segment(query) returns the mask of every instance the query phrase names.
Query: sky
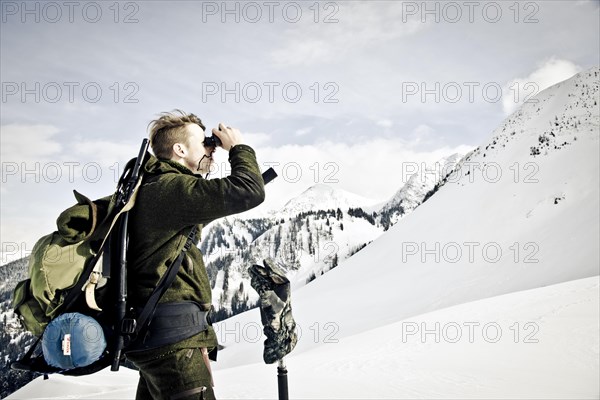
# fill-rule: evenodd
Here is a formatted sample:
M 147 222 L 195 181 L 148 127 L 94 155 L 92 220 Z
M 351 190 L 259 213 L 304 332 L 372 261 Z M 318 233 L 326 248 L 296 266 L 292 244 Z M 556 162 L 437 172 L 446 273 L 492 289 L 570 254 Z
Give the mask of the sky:
M 124 164 L 135 155 L 151 121 L 161 112 L 179 109 L 197 114 L 210 129 L 221 122 L 241 130 L 245 143 L 255 148 L 261 169 L 274 166 L 281 177 L 267 187 L 267 199 L 258 211 L 280 208 L 290 199 L 317 183 L 326 184 L 381 202 L 391 197 L 409 179 L 408 171 L 456 153 L 466 154 L 486 139 L 497 126 L 527 98 L 576 73 L 600 64 L 600 1 L 488 1 L 480 2 L 320 1 L 292 2 L 109 1 L 39 2 L 1 1 L 0 49 L 1 99 L 0 124 L 2 178 L 0 192 L 1 264 L 28 254 L 37 238 L 53 230 L 59 212 L 74 203 L 73 189 L 95 198 L 111 194 Z M 228 174 L 227 153 L 218 150 L 213 178 Z

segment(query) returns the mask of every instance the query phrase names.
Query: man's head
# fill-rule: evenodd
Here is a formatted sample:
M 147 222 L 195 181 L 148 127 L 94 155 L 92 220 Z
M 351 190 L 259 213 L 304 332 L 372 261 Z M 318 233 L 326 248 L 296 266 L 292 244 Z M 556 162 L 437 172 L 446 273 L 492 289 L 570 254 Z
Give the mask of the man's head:
M 211 147 L 205 148 L 203 144 L 205 126 L 198 117 L 193 114 L 187 114 L 180 110 L 175 110 L 172 112 L 163 112 L 160 117 L 149 124 L 150 135 L 150 144 L 154 153 L 157 158 L 173 160 L 185 166 L 194 172 L 206 173 L 210 167 L 211 158 L 215 148 Z

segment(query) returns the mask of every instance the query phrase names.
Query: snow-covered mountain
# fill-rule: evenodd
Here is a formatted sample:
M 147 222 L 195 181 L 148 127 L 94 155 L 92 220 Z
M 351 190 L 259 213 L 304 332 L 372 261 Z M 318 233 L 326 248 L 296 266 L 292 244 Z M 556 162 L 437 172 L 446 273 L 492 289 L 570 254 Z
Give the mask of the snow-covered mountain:
M 599 393 L 599 317 L 600 231 L 600 108 L 599 104 L 600 68 L 596 67 L 542 91 L 505 120 L 482 145 L 462 159 L 431 191 L 435 194 L 364 248 L 310 284 L 294 290 L 292 304 L 301 339 L 287 359 L 291 398 L 433 398 L 437 397 L 470 398 L 597 398 Z M 217 398 L 276 398 L 276 367 L 262 364 L 262 330 L 258 310 L 251 310 L 214 325 L 223 348 L 214 367 Z M 39 379 L 15 394 L 11 398 L 61 398 L 84 395 L 89 398 L 132 397 L 136 383 L 132 373 L 130 387 L 112 385 L 107 371 L 78 384 L 76 379 L 61 377 L 47 381 Z M 287 233 L 292 225 L 289 219 L 266 229 L 254 242 L 273 232 Z M 325 214 L 313 230 L 328 220 L 332 232 L 347 216 L 337 219 L 337 214 Z M 308 234 L 289 238 L 297 243 L 308 243 Z M 313 225 L 317 218 L 302 216 L 304 227 Z
M 280 210 L 267 218 L 249 218 L 231 217 L 216 221 L 204 230 L 204 237 L 201 245 L 213 289 L 214 306 L 218 314 L 217 319 L 221 319 L 252 307 L 258 300 L 257 294 L 250 288 L 250 278 L 247 272 L 249 266 L 270 256 L 280 263 L 286 271 L 294 289 L 301 287 L 334 268 L 341 262 L 362 249 L 400 219 L 414 210 L 454 167 L 461 156 L 457 154 L 441 160 L 432 166 L 425 166 L 411 176 L 406 184 L 387 202 L 379 206 L 374 205 L 374 201 L 330 186 L 320 184 L 310 187 L 300 195 L 292 199 Z
M 5 396 L 32 380 L 35 376 L 31 373 L 12 371 L 9 369 L 11 360 L 14 360 L 24 353 L 24 349 L 33 343 L 35 339 L 29 332 L 23 332 L 19 322 L 12 310 L 12 292 L 17 282 L 28 278 L 28 260 L 23 258 L 4 265 L 0 267 L 0 361 L 0 397 Z
M 301 213 L 319 210 L 334 210 L 338 209 L 345 210 L 352 208 L 366 207 L 375 203 L 375 201 L 349 192 L 344 190 L 335 188 L 325 184 L 316 184 L 309 188 L 300 195 L 288 201 L 283 208 L 278 214 L 293 216 Z
M 559 179 L 572 179 L 564 176 L 569 167 L 563 167 L 559 161 L 549 161 L 554 167 L 547 167 L 540 157 L 551 153 L 568 154 L 559 152 L 577 143 L 578 137 L 588 140 L 597 140 L 598 86 L 597 70 L 590 70 L 541 93 L 514 113 L 492 134 L 491 138 L 464 158 L 455 155 L 418 171 L 377 214 L 364 213 L 358 209 L 348 216 L 345 210 L 335 214 L 336 222 L 332 224 L 334 215 L 324 212 L 287 219 L 283 218 L 250 245 L 252 258 L 243 259 L 234 273 L 227 272 L 227 263 L 222 263 L 219 273 L 225 280 L 215 280 L 215 291 L 226 308 L 231 300 L 231 309 L 236 308 L 236 298 L 252 304 L 257 296 L 249 287 L 249 279 L 245 273 L 245 264 L 259 261 L 266 255 L 273 256 L 286 266 L 295 288 L 331 269 L 333 258 L 316 258 L 317 262 L 312 262 L 311 243 L 326 243 L 325 254 L 337 254 L 336 265 L 355 252 L 338 252 L 343 248 L 358 248 L 377 237 L 401 217 L 405 217 L 425 200 L 442 188 L 456 187 L 457 193 L 450 197 L 461 200 L 455 205 L 452 201 L 436 208 L 438 215 L 424 224 L 411 228 L 416 232 L 423 232 L 421 240 L 414 240 L 416 236 L 410 231 L 398 241 L 403 260 L 415 258 L 427 261 L 433 258 L 438 262 L 443 254 L 451 266 L 469 256 L 472 265 L 482 261 L 485 266 L 512 258 L 520 263 L 537 265 L 542 251 L 537 234 L 515 236 L 515 240 L 497 239 L 509 237 L 511 231 L 524 232 L 531 223 L 535 208 L 545 208 L 541 204 L 561 205 L 566 209 L 564 185 L 547 186 Z M 288 203 L 304 205 L 298 209 L 322 209 L 312 199 L 319 197 L 323 204 L 334 205 L 325 197 L 328 191 L 322 187 L 307 191 L 310 195 Z M 343 238 L 339 236 L 342 225 L 347 233 L 350 226 L 356 226 L 358 232 L 364 233 L 362 238 L 355 233 Z M 453 220 L 458 231 L 443 232 L 438 225 Z M 483 227 L 463 237 L 461 230 L 478 224 Z M 593 164 L 595 155 L 589 154 L 584 159 Z M 509 206 L 518 205 L 530 208 L 518 211 Z M 444 235 L 455 236 L 463 241 L 445 239 Z M 527 218 L 523 221 L 514 216 L 524 213 Z M 547 191 L 542 201 L 538 196 L 542 191 Z M 594 151 L 598 146 L 591 146 L 587 151 Z M 435 196 L 437 204 L 443 201 Z M 430 207 L 427 203 L 420 207 Z
M 600 119 L 599 93 L 600 69 L 595 67 L 543 91 L 509 117 L 484 144 L 467 156 L 437 189 L 435 195 L 361 251 L 324 276 L 294 293 L 294 314 L 304 336 L 288 360 L 289 368 L 311 368 L 308 360 L 312 355 L 322 363 L 301 374 L 319 379 L 321 369 L 328 380 L 318 383 L 314 392 L 297 382 L 302 397 L 339 397 L 352 382 L 361 382 L 357 397 L 438 397 L 450 393 L 459 397 L 499 396 L 540 397 L 598 396 L 598 278 L 600 271 L 599 151 Z M 429 364 L 424 375 L 413 375 L 405 356 L 418 358 L 435 343 L 435 334 L 444 335 L 441 325 L 447 319 L 427 318 L 429 325 L 411 325 L 411 329 L 427 329 L 415 353 L 404 353 L 405 346 L 400 340 L 382 342 L 382 334 L 401 336 L 401 321 L 422 321 L 421 315 L 465 303 L 457 323 L 444 326 L 466 335 L 471 328 L 500 328 L 503 335 L 542 333 L 549 340 L 532 352 L 525 353 L 522 340 L 502 348 L 502 359 L 494 361 L 500 352 L 467 344 L 468 351 L 451 351 L 437 364 Z M 244 373 L 261 365 L 260 342 L 246 332 L 246 337 L 226 335 L 237 327 L 253 327 L 260 321 L 255 310 L 224 321 L 217 326 L 225 349 L 216 367 L 229 382 L 244 381 Z M 521 291 L 534 295 L 538 300 L 524 299 L 532 308 L 520 315 L 510 303 L 498 303 L 500 315 L 483 308 L 470 315 L 468 303 Z M 563 295 L 537 288 L 592 277 L 582 298 L 569 298 L 572 286 L 565 284 Z M 519 368 L 530 371 L 542 366 L 546 373 L 527 383 L 525 377 L 513 373 L 511 359 L 519 360 Z M 364 379 L 364 370 L 391 370 L 386 381 Z M 343 342 L 344 359 L 322 359 L 319 354 L 342 356 L 332 348 Z M 260 397 L 272 392 L 257 388 L 248 393 Z M 420 391 L 402 389 L 407 385 L 418 386 Z M 478 378 L 502 377 L 493 382 Z M 364 359 L 362 349 L 374 356 Z M 572 342 L 584 343 L 573 348 Z M 566 364 L 572 369 L 565 375 Z M 385 364 L 379 369 L 377 359 Z M 232 394 L 226 387 L 223 393 Z
M 264 258 L 269 257 L 284 265 L 294 289 L 302 286 L 335 267 L 343 260 L 351 256 L 382 233 L 383 229 L 376 225 L 371 215 L 356 210 L 372 201 L 325 185 L 315 185 L 299 196 L 289 201 L 283 209 L 268 218 L 249 219 L 230 217 L 214 222 L 204 230 L 204 237 L 200 247 L 204 255 L 213 290 L 213 302 L 220 318 L 242 311 L 254 305 L 259 297 L 251 288 L 248 267 L 254 263 L 261 263 Z
M 463 157 L 461 154 L 454 154 L 440 160 L 433 165 L 421 165 L 416 172 L 412 174 L 404 186 L 393 195 L 391 199 L 386 202 L 377 213 L 378 215 L 378 221 L 386 229 L 395 224 L 399 219 L 413 211 L 426 200 L 428 196 L 446 175 L 450 174 Z

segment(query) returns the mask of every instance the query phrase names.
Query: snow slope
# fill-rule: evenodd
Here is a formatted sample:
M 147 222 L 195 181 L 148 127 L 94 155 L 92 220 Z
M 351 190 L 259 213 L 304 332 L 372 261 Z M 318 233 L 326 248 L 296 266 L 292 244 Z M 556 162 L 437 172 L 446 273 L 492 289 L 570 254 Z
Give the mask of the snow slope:
M 594 277 L 472 302 L 414 317 L 344 338 L 315 336 L 316 330 L 304 330 L 301 340 L 313 343 L 309 350 L 293 352 L 287 359 L 290 398 L 379 398 L 597 398 L 600 393 L 598 325 L 599 305 L 599 277 Z M 106 369 L 94 375 L 80 378 L 53 376 L 48 380 L 39 378 L 12 395 L 7 399 L 61 399 L 76 398 L 99 399 L 134 399 L 138 373 L 124 368 L 117 374 Z M 247 398 L 277 399 L 276 366 L 258 362 L 234 368 L 215 369 L 216 395 L 221 399 Z M 261 320 L 256 309 L 241 316 L 249 324 Z M 260 340 L 251 346 L 259 356 L 263 345 Z M 247 344 L 254 340 L 254 333 L 246 338 Z
M 323 328 L 317 344 L 315 330 L 303 329 L 302 341 L 310 342 L 310 348 L 303 351 L 294 351 L 287 359 L 290 398 L 362 399 L 437 398 L 597 398 L 600 393 L 599 372 L 599 278 L 594 277 L 472 302 L 413 317 L 351 336 L 341 337 L 328 328 L 328 340 L 323 335 Z M 216 372 L 217 395 L 221 398 L 277 398 L 276 366 L 259 363 L 224 369 L 218 368 Z M 262 345 L 255 343 L 252 349 L 260 355 Z M 259 312 L 253 313 L 251 320 L 259 321 Z M 255 337 L 248 328 L 248 339 Z

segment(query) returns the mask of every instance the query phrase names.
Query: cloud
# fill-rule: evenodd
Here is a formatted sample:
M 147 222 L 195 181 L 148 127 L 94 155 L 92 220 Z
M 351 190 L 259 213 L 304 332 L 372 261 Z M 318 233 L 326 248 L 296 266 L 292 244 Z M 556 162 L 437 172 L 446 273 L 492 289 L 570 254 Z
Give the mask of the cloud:
M 502 102 L 503 110 L 507 115 L 512 113 L 525 101 L 532 96 L 553 85 L 569 78 L 581 71 L 581 67 L 568 60 L 559 59 L 552 57 L 544 62 L 534 71 L 526 77 L 514 79 L 504 86 Z
M 3 162 L 35 162 L 48 160 L 52 156 L 60 153 L 63 147 L 56 139 L 55 136 L 60 130 L 56 127 L 51 125 L 37 124 L 33 125 L 19 124 L 9 124 L 0 126 L 0 138 L 1 148 L 0 153 Z
M 263 132 L 255 133 L 243 132 L 243 138 L 244 142 L 248 143 L 252 143 L 253 146 L 259 146 L 263 145 L 268 146 L 272 139 L 270 134 L 264 133 Z
M 69 153 L 74 160 L 73 161 L 93 162 L 98 164 L 103 168 L 116 166 L 116 163 L 124 164 L 133 158 L 137 156 L 141 143 L 134 143 L 130 142 L 126 143 L 104 140 L 79 140 L 69 145 Z
M 375 4 L 368 2 L 345 2 L 341 3 L 328 3 L 322 8 L 318 24 L 311 18 L 304 18 L 296 25 L 285 32 L 284 36 L 286 40 L 285 45 L 273 51 L 271 57 L 276 66 L 291 66 L 295 65 L 304 66 L 317 65 L 339 59 L 373 45 L 390 40 L 415 34 L 427 25 L 415 17 L 405 15 L 404 5 L 400 2 L 379 2 Z M 308 13 L 315 9 L 311 8 L 302 11 Z
M 412 133 L 416 138 L 418 142 L 424 138 L 427 138 L 431 136 L 435 131 L 433 128 L 425 124 L 419 124 L 412 132 Z
M 384 128 L 390 128 L 393 126 L 393 122 L 391 120 L 387 119 L 382 119 L 377 121 L 376 120 L 376 124 Z
M 305 127 L 307 128 L 302 128 L 295 131 L 295 135 L 298 136 L 303 136 L 309 133 L 313 130 L 313 127 Z

